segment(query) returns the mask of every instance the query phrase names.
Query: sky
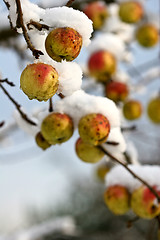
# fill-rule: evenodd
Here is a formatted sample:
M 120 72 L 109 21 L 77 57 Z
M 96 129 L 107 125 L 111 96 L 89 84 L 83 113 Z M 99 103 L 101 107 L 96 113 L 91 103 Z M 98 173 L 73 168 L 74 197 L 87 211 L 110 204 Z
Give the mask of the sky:
M 78 135 L 76 131 L 74 135 L 68 142 L 60 146 L 55 146 L 45 152 L 44 152 L 36 146 L 34 139 L 27 135 L 22 131 L 14 131 L 12 136 L 9 136 L 9 142 L 0 148 L 0 190 L 1 194 L 0 201 L 0 234 L 9 231 L 14 230 L 25 223 L 24 215 L 27 207 L 34 206 L 40 210 L 48 204 L 54 205 L 63 198 L 65 193 L 69 192 L 73 179 L 80 175 L 87 176 L 91 176 L 93 173 L 93 167 L 89 164 L 85 164 L 79 160 L 75 154 L 74 145 Z M 25 66 L 17 58 L 16 53 L 5 48 L 0 48 L 0 71 L 2 74 L 2 78 L 7 78 L 16 84 L 16 89 L 7 87 L 8 91 L 16 98 L 18 102 L 23 103 L 23 106 L 26 111 L 34 108 L 46 106 L 46 103 L 38 103 L 35 101 L 29 101 L 19 88 L 19 79 L 21 71 Z M 14 107 L 11 102 L 7 99 L 5 95 L 0 92 L 1 101 L 0 114 L 2 119 L 6 121 L 11 120 L 12 114 Z M 146 53 L 144 60 L 144 49 L 137 52 L 135 65 L 141 63 L 145 60 L 154 57 L 157 52 L 157 48 Z M 147 8 L 151 11 L 158 12 L 158 0 L 147 0 Z M 4 6 L 0 2 L 0 8 Z

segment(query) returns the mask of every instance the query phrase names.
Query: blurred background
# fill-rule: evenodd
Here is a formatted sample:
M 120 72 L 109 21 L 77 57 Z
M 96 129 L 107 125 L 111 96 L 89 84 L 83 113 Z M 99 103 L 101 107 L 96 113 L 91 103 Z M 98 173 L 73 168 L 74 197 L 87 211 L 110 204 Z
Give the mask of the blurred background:
M 74 146 L 79 133 L 75 132 L 72 138 L 67 142 L 59 146 L 54 146 L 45 151 L 38 148 L 33 137 L 29 135 L 17 127 L 13 118 L 14 106 L 8 99 L 6 95 L 0 89 L 0 122 L 4 121 L 10 126 L 0 133 L 0 240 L 16 239 L 20 240 L 25 239 L 43 240 L 56 239 L 82 239 L 87 240 L 106 239 L 122 239 L 120 240 L 141 239 L 156 240 L 156 236 L 157 224 L 155 220 L 150 221 L 140 220 L 134 223 L 132 227 L 128 228 L 129 221 L 134 218 L 133 214 L 130 212 L 123 217 L 115 216 L 108 210 L 103 201 L 104 182 L 97 177 L 97 168 L 100 164 L 88 164 L 83 162 L 76 157 Z M 0 7 L 0 75 L 2 79 L 7 78 L 15 83 L 16 87 L 5 86 L 6 88 L 13 97 L 22 105 L 26 112 L 36 111 L 40 108 L 46 107 L 48 103 L 38 102 L 34 100 L 30 101 L 27 98 L 19 88 L 19 80 L 21 72 L 29 61 L 29 53 L 23 50 L 23 39 L 19 42 L 22 42 L 22 48 L 16 49 L 14 42 L 16 38 L 15 36 L 3 38 L 4 34 L 4 29 L 8 31 L 9 27 L 7 16 L 8 15 L 5 4 L 1 0 Z M 127 132 L 125 137 L 134 143 L 137 149 L 140 163 L 160 164 L 160 131 L 159 126 L 152 124 L 144 113 L 141 119 L 135 122 L 138 131 Z M 149 69 L 160 64 L 159 60 L 160 48 L 159 44 L 154 48 L 147 50 L 140 47 L 135 42 L 131 45 L 134 56 L 133 64 L 122 64 L 122 69 L 130 74 L 132 80 L 135 85 L 139 83 Z M 158 77 L 140 91 L 133 93 L 134 98 L 138 99 L 142 102 L 144 109 L 151 96 L 156 92 L 159 87 L 159 79 Z M 146 0 L 145 6 L 148 11 L 159 15 L 159 0 Z M 83 63 L 86 58 L 86 52 L 83 48 L 76 62 Z M 30 1 L 41 5 L 46 1 L 36 1 Z M 149 61 L 149 64 L 143 67 L 137 68 L 138 67 Z M 92 93 L 92 88 L 88 91 Z M 93 89 L 93 94 L 95 94 L 95 89 Z M 130 126 L 127 122 L 126 126 Z

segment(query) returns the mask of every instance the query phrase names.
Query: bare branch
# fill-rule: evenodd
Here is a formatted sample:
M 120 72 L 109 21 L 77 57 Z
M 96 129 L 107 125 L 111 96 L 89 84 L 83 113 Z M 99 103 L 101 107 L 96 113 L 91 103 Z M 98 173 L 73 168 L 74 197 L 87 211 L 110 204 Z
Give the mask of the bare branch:
M 50 27 L 48 25 L 42 24 L 38 22 L 31 20 L 27 25 L 27 26 L 30 31 L 32 28 L 31 26 L 33 26 L 40 31 L 42 31 L 44 29 L 49 30 Z
M 8 81 L 7 77 L 6 79 L 2 79 L 2 81 L 0 78 L 0 83 L 4 83 L 4 82 L 13 87 L 16 85 L 12 82 Z
M 27 30 L 24 24 L 23 19 L 23 15 L 21 5 L 20 0 L 16 0 L 17 12 L 18 15 L 17 20 L 17 28 L 22 28 L 24 38 L 25 38 L 28 48 L 32 51 L 33 56 L 37 59 L 38 59 L 40 55 L 44 55 L 43 52 L 42 52 L 39 50 L 35 49 L 31 42 L 27 32 Z
M 137 128 L 134 124 L 133 126 L 127 127 L 121 127 L 121 130 L 122 132 L 133 131 L 137 130 Z
M 120 144 L 117 142 L 111 141 L 107 141 L 106 144 L 116 146 Z
M 72 6 L 72 3 L 76 0 L 69 0 L 66 5 L 68 8 L 71 4 Z
M 157 192 L 158 191 L 154 190 L 155 189 L 151 187 L 146 181 L 142 179 L 131 170 L 127 165 L 123 163 L 115 157 L 105 149 L 104 150 L 103 146 L 99 146 L 100 149 L 108 156 L 114 161 L 119 164 L 123 166 L 133 177 L 137 179 L 142 183 L 149 188 L 149 189 L 156 197 L 159 203 L 160 201 L 160 197 Z
M 0 127 L 3 127 L 5 123 L 3 120 L 1 123 L 0 121 Z
M 16 107 L 16 108 L 20 114 L 23 119 L 32 125 L 36 126 L 37 124 L 30 119 L 29 118 L 21 109 L 21 105 L 16 102 L 11 96 L 8 92 L 2 85 L 0 82 L 0 87 L 3 91 L 8 97 L 11 101 Z

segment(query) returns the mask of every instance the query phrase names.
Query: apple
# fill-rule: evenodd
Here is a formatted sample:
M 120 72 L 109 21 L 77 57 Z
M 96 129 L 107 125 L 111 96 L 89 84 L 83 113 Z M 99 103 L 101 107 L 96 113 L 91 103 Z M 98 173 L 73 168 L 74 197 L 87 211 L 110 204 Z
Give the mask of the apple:
M 41 133 L 42 132 L 38 132 L 36 135 L 35 140 L 37 144 L 40 148 L 44 150 L 48 149 L 51 145 L 52 144 L 49 144 L 46 140 L 45 138 L 44 140 L 44 138 Z
M 124 101 L 127 97 L 129 93 L 129 90 L 127 84 L 120 82 L 113 82 L 113 81 L 108 83 L 107 82 L 105 91 L 106 93 L 106 97 L 107 97 L 115 102 Z
M 115 58 L 112 53 L 109 52 L 105 50 L 101 50 L 97 51 L 92 54 L 91 55 L 88 61 L 88 66 L 89 74 L 94 77 L 99 81 L 102 82 L 106 83 L 111 77 L 115 72 L 116 71 L 117 63 L 117 62 Z
M 96 174 L 98 178 L 101 182 L 104 182 L 105 181 L 105 177 L 108 172 L 109 172 L 111 167 L 109 166 L 105 163 L 101 163 L 98 167 L 97 165 L 96 172 Z
M 131 207 L 132 209 L 139 217 L 147 219 L 151 219 L 155 217 L 160 214 L 160 203 L 158 203 L 156 196 L 151 192 L 149 188 L 143 185 L 134 191 L 131 196 Z M 160 195 L 160 190 L 159 192 L 156 186 L 152 187 L 156 190 L 159 195 Z
M 56 28 L 51 31 L 48 35 L 46 39 L 45 44 L 46 51 L 50 57 L 54 60 L 58 62 L 61 62 L 62 60 L 71 61 L 75 59 L 79 54 L 82 46 L 82 38 L 80 34 L 74 29 L 69 27 L 65 27 L 61 28 Z
M 149 104 L 148 102 L 147 111 L 148 115 L 150 119 L 153 123 L 160 124 L 160 96 L 158 96 L 150 100 Z
M 142 5 L 139 2 L 135 1 L 128 1 L 120 3 L 119 10 L 119 16 L 120 18 L 123 22 L 131 24 L 136 23 L 142 19 L 144 13 Z
M 57 112 L 52 112 L 54 113 L 49 114 L 43 121 L 41 125 L 41 133 L 48 143 L 53 145 L 55 144 L 59 144 L 65 142 L 70 139 L 73 134 L 73 122 L 71 118 L 66 114 L 59 113 Z
M 128 101 L 124 103 L 123 108 L 123 113 L 124 117 L 128 120 L 134 120 L 140 118 L 142 113 L 142 106 L 140 102 L 135 100 L 128 100 Z
M 159 33 L 157 27 L 152 24 L 146 23 L 148 24 L 145 24 L 139 27 L 136 32 L 136 39 L 140 45 L 147 48 L 155 46 L 158 42 L 159 37 Z
M 28 97 L 30 100 L 35 99 L 39 101 L 46 101 L 50 98 L 57 92 L 58 86 L 58 74 L 56 70 L 50 65 L 42 63 L 35 63 L 27 65 L 27 66 L 23 71 L 20 78 L 20 86 L 23 91 Z
M 80 137 L 76 142 L 76 152 L 79 158 L 83 161 L 89 163 L 95 163 L 101 160 L 104 155 L 105 155 L 104 153 L 99 147 L 91 145 L 92 144 L 85 143 Z
M 130 195 L 128 191 L 124 186 L 118 185 L 112 185 L 114 186 L 110 186 L 105 190 L 104 195 L 104 201 L 107 206 L 110 210 L 112 212 L 117 215 L 122 215 L 126 213 L 130 208 Z
M 78 125 L 78 129 L 80 137 L 81 137 L 84 142 L 93 145 L 99 145 L 105 142 L 106 142 L 107 139 L 110 131 L 110 124 L 108 120 L 104 115 L 95 113 L 93 113 L 91 114 L 85 115 L 85 116 L 81 118 Z
M 84 9 L 83 8 L 83 12 L 87 15 L 89 19 L 91 19 L 93 23 L 93 27 L 95 30 L 99 30 L 103 25 L 105 21 L 108 16 L 108 13 L 106 5 L 105 6 L 104 2 L 98 1 L 94 2 L 92 2 L 86 5 Z

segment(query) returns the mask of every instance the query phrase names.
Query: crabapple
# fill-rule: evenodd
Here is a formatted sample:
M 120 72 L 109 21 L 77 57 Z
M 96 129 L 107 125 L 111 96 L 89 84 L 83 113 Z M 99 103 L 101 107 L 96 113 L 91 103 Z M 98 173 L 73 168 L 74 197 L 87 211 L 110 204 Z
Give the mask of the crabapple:
M 102 158 L 104 155 L 104 153 L 99 147 L 91 145 L 92 144 L 85 143 L 80 137 L 76 142 L 76 152 L 78 156 L 82 161 L 90 163 L 95 163 L 102 159 Z
M 56 70 L 50 65 L 42 63 L 35 63 L 27 65 L 27 66 L 23 71 L 20 78 L 20 86 L 23 91 L 28 97 L 30 100 L 35 99 L 39 101 L 46 101 L 53 96 L 56 92 L 58 88 L 58 74 Z
M 94 77 L 99 81 L 104 83 L 108 81 L 115 72 L 116 70 L 117 61 L 116 60 L 112 53 L 109 52 L 105 50 L 99 50 L 101 51 L 94 52 L 90 57 L 88 61 L 88 66 L 89 74 Z
M 124 117 L 128 120 L 134 120 L 140 118 L 142 113 L 142 106 L 140 102 L 135 100 L 128 100 L 128 101 L 124 103 L 123 108 L 123 113 Z
M 128 87 L 125 83 L 117 82 L 112 82 L 114 81 L 107 83 L 106 86 L 106 97 L 107 97 L 115 102 L 124 101 L 127 97 L 129 93 L 129 91 Z
M 92 20 L 93 24 L 93 28 L 96 30 L 100 29 L 103 26 L 104 22 L 106 19 L 108 15 L 107 9 L 106 5 L 103 2 L 99 1 L 95 1 L 97 2 L 92 2 L 86 5 L 86 6 L 83 11 L 88 17 L 88 18 Z
M 101 180 L 103 183 L 105 181 L 105 177 L 108 172 L 109 172 L 111 167 L 109 166 L 105 163 L 101 163 L 98 167 L 97 165 L 96 174 L 99 180 Z
M 111 212 L 112 212 L 117 215 L 122 215 L 126 213 L 130 208 L 130 195 L 128 191 L 124 186 L 118 185 L 112 185 L 114 186 L 109 186 L 104 193 L 104 200 L 106 205 L 107 205 Z
M 147 48 L 155 46 L 157 44 L 159 37 L 159 33 L 157 27 L 152 24 L 146 23 L 148 24 L 145 24 L 139 27 L 137 31 L 136 32 L 136 39 L 140 45 Z
M 55 144 L 59 144 L 65 142 L 70 139 L 73 134 L 73 122 L 71 118 L 66 114 L 62 114 L 57 112 L 52 112 L 54 113 L 49 114 L 43 121 L 41 125 L 41 132 L 46 141 L 53 145 Z
M 99 145 L 105 142 L 108 137 L 110 130 L 110 124 L 108 120 L 104 115 L 96 113 L 91 113 L 93 114 L 89 114 L 81 118 L 79 122 L 78 127 L 79 134 L 83 141 L 86 143 L 94 145 Z
M 42 132 L 38 132 L 36 135 L 35 140 L 38 146 L 44 150 L 48 149 L 51 145 L 52 144 L 49 144 L 46 140 L 45 138 L 44 140 L 44 138 L 41 133 Z
M 123 22 L 131 24 L 136 23 L 140 20 L 142 19 L 143 15 L 143 9 L 142 5 L 139 2 L 135 1 L 125 1 L 127 2 L 123 2 L 120 4 L 119 11 L 119 16 L 120 18 Z
M 148 102 L 147 111 L 148 115 L 151 121 L 157 124 L 160 124 L 160 96 L 158 96 L 150 100 L 149 104 Z
M 48 35 L 46 39 L 45 44 L 46 51 L 50 57 L 54 60 L 58 62 L 60 62 L 63 60 L 71 61 L 75 59 L 79 54 L 82 46 L 82 38 L 80 34 L 74 29 L 69 27 L 65 27 L 61 28 L 56 28 L 51 31 Z
M 143 185 L 134 191 L 131 196 L 131 207 L 132 209 L 139 217 L 147 219 L 151 219 L 155 217 L 160 214 L 160 205 L 157 200 L 155 195 L 151 192 L 149 188 Z M 152 187 L 157 191 L 158 195 L 160 195 L 160 191 L 158 191 L 156 186 Z

